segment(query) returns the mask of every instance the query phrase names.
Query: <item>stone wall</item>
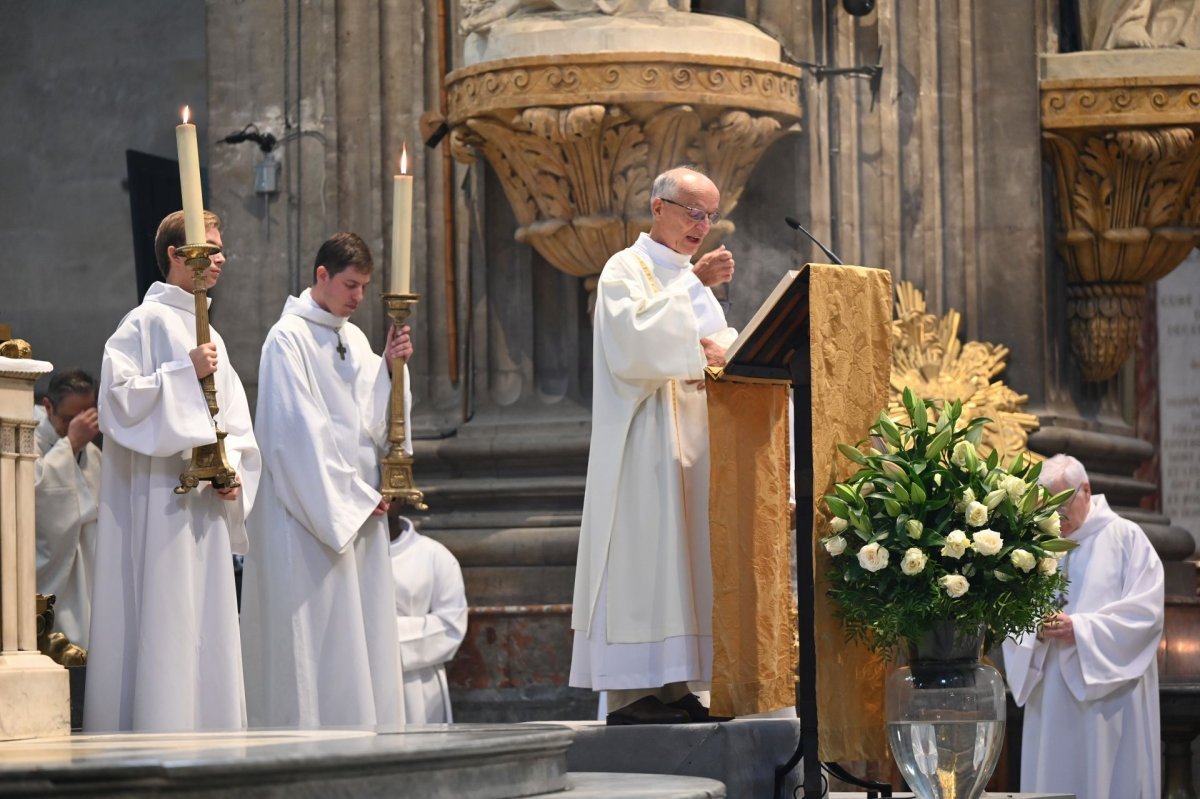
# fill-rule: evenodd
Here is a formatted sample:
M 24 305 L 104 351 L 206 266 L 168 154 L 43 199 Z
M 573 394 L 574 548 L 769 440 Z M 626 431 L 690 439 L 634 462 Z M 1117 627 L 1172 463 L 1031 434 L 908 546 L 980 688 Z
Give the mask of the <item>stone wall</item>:
M 208 128 L 204 0 L 58 2 L 5 3 L 0 31 L 0 166 L 0 320 L 11 325 L 14 335 L 31 341 L 35 356 L 65 367 L 78 366 L 98 375 L 104 342 L 127 311 L 139 302 L 133 262 L 129 198 L 125 185 L 127 148 L 174 159 L 174 131 L 182 106 L 189 103 L 201 126 L 201 163 L 206 166 L 213 136 Z M 254 365 L 234 357 L 242 371 Z

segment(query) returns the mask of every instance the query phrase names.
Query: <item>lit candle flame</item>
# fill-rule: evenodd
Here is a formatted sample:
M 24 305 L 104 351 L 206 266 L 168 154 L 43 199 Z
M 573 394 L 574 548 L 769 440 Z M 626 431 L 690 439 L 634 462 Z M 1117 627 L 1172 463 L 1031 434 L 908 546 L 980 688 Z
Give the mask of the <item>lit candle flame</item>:
M 190 116 L 190 107 L 186 105 L 185 106 L 182 112 L 182 118 L 183 124 L 188 124 Z
M 407 155 L 406 144 L 402 146 L 402 152 L 399 161 L 401 175 L 407 175 Z

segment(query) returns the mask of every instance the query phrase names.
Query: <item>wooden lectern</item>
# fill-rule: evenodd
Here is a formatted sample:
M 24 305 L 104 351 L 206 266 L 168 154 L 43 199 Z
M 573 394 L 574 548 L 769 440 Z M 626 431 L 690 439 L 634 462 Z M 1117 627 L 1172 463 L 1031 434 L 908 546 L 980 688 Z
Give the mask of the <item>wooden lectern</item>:
M 792 466 L 796 501 L 796 582 L 798 594 L 799 655 L 795 704 L 801 724 L 800 746 L 792 760 L 777 770 L 777 784 L 803 758 L 804 797 L 821 797 L 821 761 L 856 757 L 864 752 L 840 747 L 841 738 L 862 736 L 876 725 L 870 720 L 860 729 L 838 729 L 834 748 L 819 747 L 818 678 L 822 680 L 822 701 L 852 703 L 835 684 L 841 671 L 853 671 L 856 679 L 875 679 L 876 672 L 861 667 L 864 655 L 830 636 L 827 622 L 830 612 L 817 592 L 822 577 L 817 573 L 815 525 L 823 516 L 814 503 L 829 490 L 841 465 L 832 458 L 837 441 L 860 439 L 886 402 L 890 372 L 891 277 L 887 271 L 857 267 L 810 264 L 783 277 L 727 352 L 727 366 L 709 372 L 716 381 L 790 385 L 794 410 Z M 837 649 L 838 663 L 819 669 L 819 658 L 830 659 L 817 645 L 821 635 Z M 882 693 L 882 668 L 871 690 Z M 879 745 L 883 741 L 882 717 L 878 719 Z M 864 748 L 876 750 L 873 742 Z

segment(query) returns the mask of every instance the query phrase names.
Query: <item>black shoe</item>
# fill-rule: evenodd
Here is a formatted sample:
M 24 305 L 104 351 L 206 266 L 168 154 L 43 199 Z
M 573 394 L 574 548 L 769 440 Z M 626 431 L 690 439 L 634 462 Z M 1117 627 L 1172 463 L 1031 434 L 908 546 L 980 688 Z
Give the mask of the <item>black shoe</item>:
M 606 724 L 611 726 L 651 724 L 679 724 L 688 723 L 691 719 L 686 711 L 668 706 L 656 697 L 652 696 L 646 696 L 629 705 L 625 706 L 607 714 Z
M 690 693 L 684 697 L 665 706 L 684 711 L 692 723 L 710 723 L 731 721 L 732 717 L 713 716 L 706 707 L 702 704 L 697 696 Z

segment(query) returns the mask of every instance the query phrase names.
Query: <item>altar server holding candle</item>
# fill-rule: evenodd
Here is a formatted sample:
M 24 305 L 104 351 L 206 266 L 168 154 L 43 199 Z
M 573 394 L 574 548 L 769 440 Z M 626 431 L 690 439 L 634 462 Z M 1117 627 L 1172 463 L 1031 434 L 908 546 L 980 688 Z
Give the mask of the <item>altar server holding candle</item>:
M 197 347 L 193 273 L 178 250 L 185 242 L 184 215 L 176 211 L 161 222 L 155 241 L 156 258 L 166 281 L 153 283 L 140 306 L 129 313 L 105 345 L 98 402 L 100 431 L 105 435 L 96 541 L 84 726 L 87 731 L 187 731 L 239 729 L 246 723 L 232 554 L 246 552 L 245 516 L 253 505 L 260 467 L 246 396 L 218 331 L 210 329 L 211 342 Z M 216 443 L 214 423 L 198 378 L 213 374 L 227 458 L 239 477 L 241 488 L 219 489 L 206 483 L 185 494 L 174 493 L 194 447 Z M 222 246 L 218 217 L 206 212 L 205 241 Z M 210 289 L 219 278 L 225 257 L 217 252 L 204 275 Z
M 391 369 L 403 367 L 412 350 L 407 327 L 389 330 L 384 358 L 374 353 L 365 334 L 347 319 L 365 299 L 374 266 L 366 243 L 354 233 L 338 233 L 323 244 L 316 257 L 312 287 L 287 300 L 281 317 L 268 334 L 261 355 L 256 426 L 266 465 L 261 499 L 249 523 L 254 545 L 244 564 L 242 625 L 250 726 L 305 727 L 388 725 L 403 722 L 402 680 L 386 512 L 390 504 L 379 492 L 381 456 L 386 452 Z M 405 395 L 406 416 L 412 397 Z

